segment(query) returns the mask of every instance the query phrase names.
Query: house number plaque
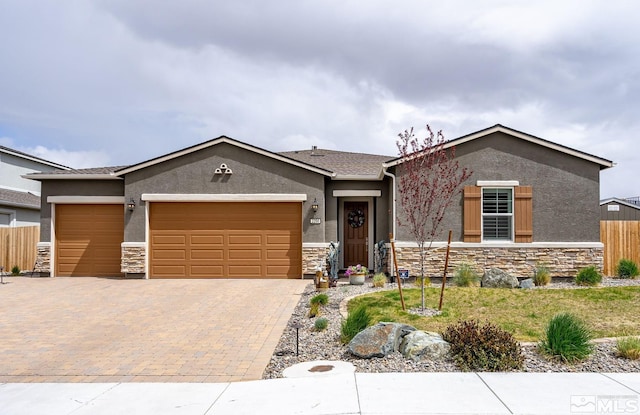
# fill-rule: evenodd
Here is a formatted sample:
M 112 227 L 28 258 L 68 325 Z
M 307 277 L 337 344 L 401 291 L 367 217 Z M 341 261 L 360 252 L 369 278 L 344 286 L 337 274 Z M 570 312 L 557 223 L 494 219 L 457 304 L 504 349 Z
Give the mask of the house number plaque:
M 310 223 L 313 224 L 320 224 L 321 222 L 321 218 L 310 218 Z

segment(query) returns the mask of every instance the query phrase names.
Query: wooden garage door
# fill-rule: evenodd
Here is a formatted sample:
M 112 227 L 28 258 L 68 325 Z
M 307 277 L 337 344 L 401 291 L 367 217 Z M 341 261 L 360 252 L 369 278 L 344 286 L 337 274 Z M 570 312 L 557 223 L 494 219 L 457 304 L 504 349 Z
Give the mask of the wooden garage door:
M 122 204 L 106 205 L 56 205 L 55 238 L 55 276 L 122 276 L 121 269 L 121 244 L 124 239 L 124 209 Z
M 150 204 L 150 239 L 151 243 L 150 278 L 300 278 L 302 266 L 302 236 L 301 203 L 241 203 L 229 202 L 207 203 L 163 203 Z

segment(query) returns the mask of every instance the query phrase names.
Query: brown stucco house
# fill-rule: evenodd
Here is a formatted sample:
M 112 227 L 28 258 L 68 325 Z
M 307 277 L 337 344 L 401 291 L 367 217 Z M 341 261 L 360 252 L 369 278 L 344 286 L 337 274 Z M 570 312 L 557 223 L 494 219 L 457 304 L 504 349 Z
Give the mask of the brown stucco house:
M 48 269 L 51 276 L 119 276 L 153 278 L 297 278 L 314 272 L 324 262 L 330 241 L 341 241 L 339 267 L 361 263 L 373 267 L 373 244 L 395 234 L 399 267 L 417 273 L 417 248 L 408 230 L 400 224 L 396 176 L 402 174 L 401 161 L 392 157 L 318 149 L 274 153 L 224 136 L 131 166 L 75 170 L 27 175 L 42 182 L 41 213 L 41 241 L 38 247 L 40 269 Z M 613 162 L 499 125 L 449 141 L 447 147 L 455 146 L 458 162 L 474 171 L 463 192 L 445 217 L 443 234 L 453 229 L 452 264 L 466 260 L 481 268 L 496 266 L 519 273 L 528 273 L 536 262 L 545 261 L 557 275 L 572 275 L 580 266 L 593 265 L 602 266 L 602 247 L 599 236 L 599 171 L 612 166 Z M 429 272 L 434 273 L 441 269 L 442 251 L 435 251 Z M 482 206 L 490 199 L 500 200 L 500 211 L 492 213 Z M 433 246 L 440 247 L 446 238 L 442 236 Z

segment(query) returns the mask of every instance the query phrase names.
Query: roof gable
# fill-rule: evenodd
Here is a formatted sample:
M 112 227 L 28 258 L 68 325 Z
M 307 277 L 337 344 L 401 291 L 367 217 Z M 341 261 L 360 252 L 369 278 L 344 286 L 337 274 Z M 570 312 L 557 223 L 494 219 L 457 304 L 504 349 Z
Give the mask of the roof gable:
M 332 172 L 282 155 L 235 140 L 225 136 L 220 137 L 158 157 L 117 170 L 113 174 L 116 176 L 123 176 L 129 173 L 133 172 L 158 164 L 199 151 L 208 148 L 218 145 L 222 143 L 226 143 L 264 156 L 302 168 L 326 176 L 332 176 Z
M 614 198 L 610 198 L 606 199 L 600 201 L 599 205 L 601 206 L 606 205 L 613 202 L 617 204 L 623 205 L 634 209 L 640 210 L 640 205 L 633 203 L 627 201 L 623 199 L 612 197 Z
M 583 159 L 599 165 L 601 170 L 615 166 L 612 161 L 574 149 L 525 133 L 504 126 L 500 124 L 448 141 L 444 144 L 444 148 L 449 148 L 499 132 L 523 140 L 575 157 Z M 395 166 L 402 163 L 402 158 L 397 158 L 385 164 L 385 167 Z

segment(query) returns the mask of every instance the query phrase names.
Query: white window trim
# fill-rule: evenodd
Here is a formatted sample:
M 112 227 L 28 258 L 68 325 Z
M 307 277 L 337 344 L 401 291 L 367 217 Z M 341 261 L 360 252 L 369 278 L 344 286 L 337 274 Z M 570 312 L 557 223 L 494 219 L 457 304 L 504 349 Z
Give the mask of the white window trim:
M 515 190 L 513 186 L 504 186 L 485 186 L 481 188 L 481 201 L 480 206 L 481 212 L 481 242 L 487 244 L 494 244 L 515 243 L 515 223 L 514 219 L 515 211 Z M 499 213 L 485 214 L 489 216 L 511 217 L 510 236 L 510 240 L 490 239 L 485 239 L 484 230 L 484 219 L 485 215 L 484 210 L 484 189 L 510 189 L 511 193 L 511 213 Z M 506 183 L 505 181 L 499 182 L 483 182 L 479 181 L 478 183 Z M 514 181 L 510 181 L 509 183 L 514 183 Z

